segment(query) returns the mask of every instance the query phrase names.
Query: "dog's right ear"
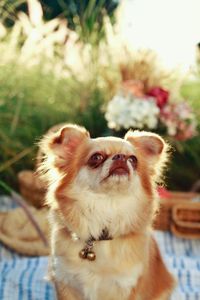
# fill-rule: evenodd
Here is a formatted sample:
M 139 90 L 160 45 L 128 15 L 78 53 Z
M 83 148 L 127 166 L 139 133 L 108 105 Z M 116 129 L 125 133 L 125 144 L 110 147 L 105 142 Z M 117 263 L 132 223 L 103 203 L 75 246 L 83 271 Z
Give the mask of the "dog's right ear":
M 86 139 L 90 138 L 89 132 L 83 127 L 82 127 L 75 125 L 70 124 L 61 128 L 52 138 L 49 144 L 49 146 L 52 150 L 56 150 L 63 149 L 63 150 L 68 152 L 69 153 L 74 153 L 74 152 L 79 145 Z
M 43 137 L 39 144 L 40 150 L 42 151 L 44 155 L 48 155 L 50 151 L 54 153 L 54 154 L 64 158 L 67 154 L 74 153 L 79 145 L 83 143 L 86 139 L 90 138 L 89 132 L 83 127 L 76 125 L 70 124 L 66 124 L 68 125 L 63 126 L 58 130 L 56 132 L 52 132 L 51 130 Z
M 83 127 L 76 125 L 70 124 L 66 124 L 68 125 L 63 126 L 55 132 L 50 130 L 42 139 L 39 144 L 40 152 L 41 157 L 38 169 L 40 173 L 44 173 L 48 170 L 52 169 L 54 167 L 61 169 L 66 166 L 71 159 L 76 156 L 77 151 L 78 153 L 79 146 L 83 145 L 90 137 L 89 132 Z

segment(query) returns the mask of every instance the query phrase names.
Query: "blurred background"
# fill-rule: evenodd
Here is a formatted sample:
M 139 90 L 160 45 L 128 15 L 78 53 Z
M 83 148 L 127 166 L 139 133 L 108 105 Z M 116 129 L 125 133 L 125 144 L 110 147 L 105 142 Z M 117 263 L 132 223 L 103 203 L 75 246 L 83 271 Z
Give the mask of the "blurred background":
M 199 0 L 126 0 L 122 1 L 110 0 L 85 0 L 81 1 L 65 0 L 0 0 L 0 166 L 0 180 L 18 191 L 18 173 L 24 169 L 34 170 L 36 163 L 37 143 L 40 138 L 50 127 L 63 122 L 72 122 L 85 126 L 91 133 L 92 137 L 110 135 L 122 136 L 130 128 L 148 130 L 159 133 L 172 145 L 173 151 L 169 170 L 166 176 L 168 189 L 185 191 L 198 190 L 200 177 L 200 138 L 199 134 L 200 122 L 200 20 L 199 16 L 200 4 Z

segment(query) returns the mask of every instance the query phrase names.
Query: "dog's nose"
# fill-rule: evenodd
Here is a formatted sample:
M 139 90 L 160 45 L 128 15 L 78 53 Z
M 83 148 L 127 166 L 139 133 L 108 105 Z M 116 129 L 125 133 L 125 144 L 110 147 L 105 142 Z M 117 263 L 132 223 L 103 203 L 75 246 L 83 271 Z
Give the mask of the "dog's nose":
M 126 160 L 126 156 L 123 154 L 117 154 L 113 156 L 112 160 L 121 161 L 125 161 Z

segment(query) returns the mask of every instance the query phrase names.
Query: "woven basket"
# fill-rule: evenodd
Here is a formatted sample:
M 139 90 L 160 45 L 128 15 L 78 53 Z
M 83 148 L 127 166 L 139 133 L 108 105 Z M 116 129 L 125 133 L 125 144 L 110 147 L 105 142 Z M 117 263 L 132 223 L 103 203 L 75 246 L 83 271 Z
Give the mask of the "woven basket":
M 183 204 L 177 205 L 173 207 L 172 212 L 172 216 L 171 231 L 176 235 L 180 237 L 195 238 L 200 238 L 200 203 L 185 203 Z
M 194 202 L 195 198 L 200 197 L 200 194 L 194 193 L 170 192 L 170 196 L 167 198 L 161 198 L 160 210 L 155 220 L 154 228 L 159 230 L 170 231 L 174 234 L 179 237 L 186 238 L 200 238 L 200 202 Z
M 25 170 L 18 173 L 18 179 L 20 192 L 22 196 L 26 199 L 28 203 L 38 208 L 44 206 L 44 202 L 46 190 L 44 183 L 36 176 L 35 172 L 29 170 Z

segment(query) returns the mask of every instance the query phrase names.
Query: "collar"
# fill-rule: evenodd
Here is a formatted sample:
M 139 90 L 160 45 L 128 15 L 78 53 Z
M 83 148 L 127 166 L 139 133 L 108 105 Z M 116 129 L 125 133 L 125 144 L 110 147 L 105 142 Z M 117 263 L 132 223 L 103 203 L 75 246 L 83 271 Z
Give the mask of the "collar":
M 97 240 L 92 236 L 91 236 L 85 241 L 85 245 L 83 249 L 79 252 L 79 257 L 82 259 L 86 259 L 90 261 L 94 261 L 96 259 L 96 255 L 93 248 L 96 241 L 101 241 L 110 240 L 114 239 L 109 235 L 109 232 L 107 228 L 104 228 L 101 233 Z M 71 235 L 72 240 L 76 241 L 80 239 L 76 233 L 74 231 Z

